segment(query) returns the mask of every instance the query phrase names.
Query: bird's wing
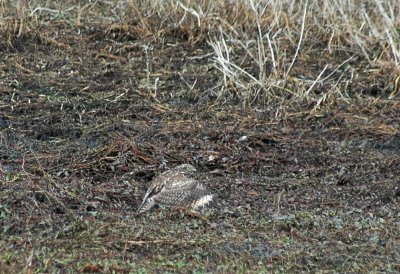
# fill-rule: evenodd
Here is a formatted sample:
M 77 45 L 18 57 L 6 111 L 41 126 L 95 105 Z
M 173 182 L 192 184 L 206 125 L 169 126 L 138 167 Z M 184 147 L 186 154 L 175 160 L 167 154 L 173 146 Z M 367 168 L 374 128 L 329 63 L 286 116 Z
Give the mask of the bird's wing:
M 185 200 L 185 196 L 197 186 L 197 181 L 188 177 L 181 173 L 175 173 L 168 171 L 156 177 L 151 184 L 145 194 L 141 204 L 140 205 L 137 210 L 139 212 L 143 212 L 148 210 L 152 208 L 158 201 L 156 197 L 159 197 L 160 193 L 161 192 L 165 192 L 160 197 L 162 197 L 160 204 L 164 204 L 167 205 L 175 203 L 179 203 L 176 197 Z M 178 193 L 175 198 L 171 201 L 173 193 Z
M 188 177 L 183 174 L 175 174 L 168 177 L 164 178 L 165 184 L 164 190 L 176 190 L 189 191 L 195 188 L 199 184 L 198 181 L 192 178 Z
M 205 196 L 209 195 L 209 193 L 205 187 L 197 181 L 189 178 L 185 178 L 185 180 L 175 182 L 170 184 L 153 197 L 155 202 L 161 205 L 170 206 L 188 206 L 193 204 L 200 199 Z

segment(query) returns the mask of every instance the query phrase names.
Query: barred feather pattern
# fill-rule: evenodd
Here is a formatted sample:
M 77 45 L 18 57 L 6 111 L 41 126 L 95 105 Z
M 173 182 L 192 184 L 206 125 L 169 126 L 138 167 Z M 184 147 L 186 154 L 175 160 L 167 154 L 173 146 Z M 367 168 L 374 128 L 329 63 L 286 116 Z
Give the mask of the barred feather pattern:
M 142 213 L 151 210 L 154 206 L 159 205 L 171 207 L 183 207 L 193 209 L 195 210 L 208 205 L 213 199 L 213 195 L 207 190 L 205 186 L 190 176 L 196 172 L 196 169 L 191 165 L 187 164 L 183 164 L 161 174 L 154 179 L 150 185 L 143 199 L 142 203 L 139 207 L 137 212 Z

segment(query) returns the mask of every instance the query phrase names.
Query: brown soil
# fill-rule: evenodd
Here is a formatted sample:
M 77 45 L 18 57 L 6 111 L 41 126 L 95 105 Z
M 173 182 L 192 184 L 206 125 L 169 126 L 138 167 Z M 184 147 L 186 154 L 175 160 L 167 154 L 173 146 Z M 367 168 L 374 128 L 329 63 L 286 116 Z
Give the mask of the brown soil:
M 0 190 L 1 272 L 13 273 L 30 269 L 42 273 L 86 271 L 103 272 L 217 272 L 278 271 L 287 272 L 316 271 L 400 271 L 400 217 L 399 213 L 400 179 L 400 102 L 371 91 L 336 100 L 336 104 L 318 112 L 306 111 L 312 107 L 300 103 L 282 115 L 279 104 L 272 100 L 269 106 L 262 108 L 245 108 L 239 105 L 235 96 L 216 97 L 221 74 L 212 64 L 212 54 L 207 42 L 200 39 L 194 42 L 181 28 L 165 34 L 158 40 L 129 26 L 70 25 L 60 21 L 19 36 L 13 36 L 0 42 L 0 161 Z M 199 171 L 199 178 L 216 194 L 217 204 L 200 218 L 182 211 L 160 209 L 139 217 L 135 212 L 148 183 L 157 173 L 182 163 L 192 163 Z

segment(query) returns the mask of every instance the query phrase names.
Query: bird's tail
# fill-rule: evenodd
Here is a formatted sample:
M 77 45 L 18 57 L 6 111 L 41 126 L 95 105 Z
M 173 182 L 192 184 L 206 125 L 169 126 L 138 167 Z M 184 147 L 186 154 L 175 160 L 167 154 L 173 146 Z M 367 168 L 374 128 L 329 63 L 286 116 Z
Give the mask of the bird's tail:
M 137 212 L 143 212 L 143 207 L 147 201 L 149 196 L 150 195 L 152 191 L 147 191 L 144 197 L 142 202 L 139 207 L 138 206 Z

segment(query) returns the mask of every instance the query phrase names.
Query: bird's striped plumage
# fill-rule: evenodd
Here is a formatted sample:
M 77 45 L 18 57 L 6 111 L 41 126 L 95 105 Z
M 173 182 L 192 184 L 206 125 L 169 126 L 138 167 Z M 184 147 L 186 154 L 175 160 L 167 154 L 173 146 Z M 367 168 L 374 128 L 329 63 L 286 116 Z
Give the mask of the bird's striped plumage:
M 206 189 L 204 185 L 199 182 L 195 179 L 191 177 L 197 170 L 191 165 L 187 164 L 183 164 L 161 174 L 154 179 L 150 185 L 145 195 L 141 204 L 138 209 L 139 213 L 145 212 L 151 210 L 156 205 L 160 205 L 172 207 L 184 207 L 196 210 L 197 209 L 208 205 L 213 200 L 213 195 Z

